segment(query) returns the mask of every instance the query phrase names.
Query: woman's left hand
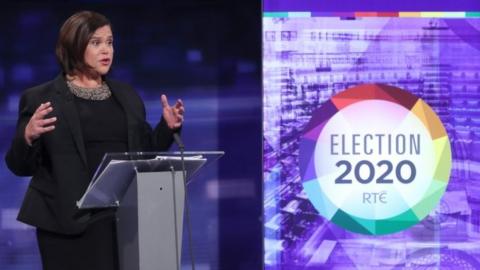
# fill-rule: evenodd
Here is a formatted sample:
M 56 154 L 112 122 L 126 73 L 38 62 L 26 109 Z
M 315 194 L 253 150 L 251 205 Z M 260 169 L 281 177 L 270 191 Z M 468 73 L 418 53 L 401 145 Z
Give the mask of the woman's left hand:
M 163 117 L 165 120 L 167 124 L 170 129 L 176 129 L 182 126 L 182 125 L 184 118 L 184 107 L 183 102 L 179 99 L 178 99 L 173 107 L 169 105 L 167 98 L 165 95 L 161 95 L 161 100 L 163 108 Z

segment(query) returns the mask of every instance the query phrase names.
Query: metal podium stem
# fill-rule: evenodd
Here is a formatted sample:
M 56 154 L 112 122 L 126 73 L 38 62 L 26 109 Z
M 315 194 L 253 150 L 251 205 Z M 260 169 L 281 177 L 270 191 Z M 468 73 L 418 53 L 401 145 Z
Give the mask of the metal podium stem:
M 130 185 L 117 211 L 117 231 L 119 251 L 119 262 L 121 270 L 165 270 L 180 269 L 181 259 L 181 244 L 183 225 L 183 215 L 184 205 L 184 185 L 175 184 L 175 179 L 181 179 L 181 172 L 175 172 L 172 178 L 172 172 L 156 172 L 138 173 Z

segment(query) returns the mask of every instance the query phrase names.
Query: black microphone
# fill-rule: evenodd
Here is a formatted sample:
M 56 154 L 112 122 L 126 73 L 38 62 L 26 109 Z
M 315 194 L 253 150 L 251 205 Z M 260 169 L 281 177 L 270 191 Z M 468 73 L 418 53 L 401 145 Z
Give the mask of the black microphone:
M 182 153 L 180 154 L 183 155 L 184 145 L 179 134 L 176 131 L 174 134 L 173 132 L 173 137 L 175 141 Z
M 176 133 L 173 133 L 173 137 L 180 150 L 180 151 L 182 170 L 183 181 L 185 194 L 184 200 L 185 210 L 186 211 L 185 216 L 187 224 L 188 235 L 189 239 L 189 253 L 191 261 L 191 264 L 192 270 L 195 270 L 195 261 L 193 252 L 192 241 L 191 225 L 190 220 L 190 213 L 189 209 L 188 198 L 186 174 L 184 159 L 184 145 L 178 132 L 174 132 Z

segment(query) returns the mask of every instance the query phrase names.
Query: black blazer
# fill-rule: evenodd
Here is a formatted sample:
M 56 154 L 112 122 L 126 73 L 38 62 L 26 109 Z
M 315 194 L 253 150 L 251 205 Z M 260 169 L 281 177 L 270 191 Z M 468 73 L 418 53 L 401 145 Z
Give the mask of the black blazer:
M 6 162 L 9 169 L 18 176 L 33 176 L 27 190 L 18 216 L 18 220 L 36 227 L 50 231 L 67 234 L 74 234 L 82 232 L 88 224 L 88 220 L 84 218 L 78 219 L 79 213 L 75 203 L 81 198 L 89 183 L 86 153 L 82 136 L 79 117 L 75 106 L 73 94 L 69 91 L 63 75 L 58 75 L 54 80 L 26 90 L 21 97 L 19 105 L 19 116 L 16 129 L 16 134 L 6 155 Z M 142 100 L 130 86 L 114 80 L 106 80 L 114 96 L 122 106 L 126 114 L 128 131 L 128 151 L 167 151 L 173 141 L 173 132 L 162 119 L 153 131 L 146 121 L 145 107 Z M 24 131 L 28 121 L 40 104 L 48 101 L 52 103 L 53 110 L 46 118 L 56 116 L 55 130 L 44 134 L 34 142 L 32 146 L 28 146 L 24 138 Z

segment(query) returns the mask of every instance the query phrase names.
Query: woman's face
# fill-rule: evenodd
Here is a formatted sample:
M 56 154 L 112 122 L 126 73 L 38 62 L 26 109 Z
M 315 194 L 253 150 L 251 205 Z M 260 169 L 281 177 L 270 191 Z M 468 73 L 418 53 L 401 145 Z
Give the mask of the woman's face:
M 109 25 L 105 25 L 105 26 L 98 28 L 94 33 L 89 41 L 84 54 L 84 60 L 86 64 L 93 68 L 94 71 L 101 75 L 105 75 L 109 70 L 113 60 L 113 37 L 111 29 Z

